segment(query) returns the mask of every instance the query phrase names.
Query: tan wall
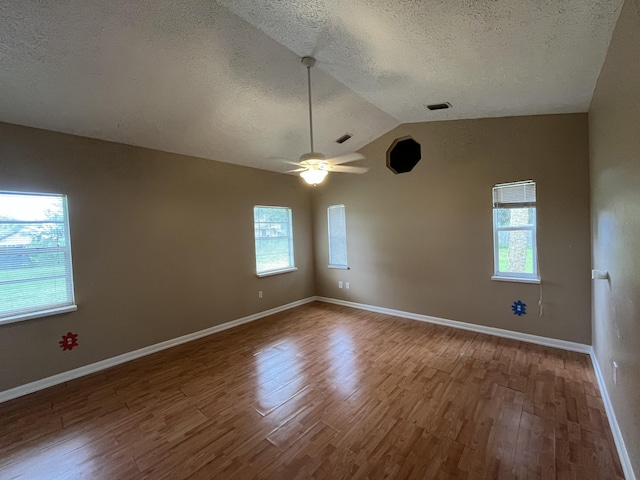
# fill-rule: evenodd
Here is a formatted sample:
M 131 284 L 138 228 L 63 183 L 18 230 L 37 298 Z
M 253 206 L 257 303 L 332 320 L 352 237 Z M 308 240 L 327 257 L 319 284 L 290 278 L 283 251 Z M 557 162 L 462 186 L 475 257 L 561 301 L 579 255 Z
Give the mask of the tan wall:
M 61 372 L 314 295 L 309 189 L 295 177 L 211 161 L 0 123 L 0 190 L 67 193 L 69 202 L 77 312 L 0 326 L 0 391 Z M 259 279 L 255 276 L 253 232 L 253 204 L 290 206 L 293 210 L 296 272 Z M 64 353 L 57 343 L 68 330 L 79 334 L 79 348 Z M 265 297 L 259 301 L 257 291 L 262 289 Z
M 613 35 L 605 62 L 596 87 L 589 114 L 591 171 L 591 192 L 593 268 L 610 271 L 610 281 L 599 280 L 593 283 L 593 340 L 594 348 L 636 475 L 640 475 L 640 149 L 640 0 L 626 0 Z M 613 380 L 612 361 L 619 363 L 617 386 Z
M 365 175 L 330 174 L 326 184 L 314 191 L 314 212 L 317 290 L 319 295 L 466 322 L 589 344 L 591 339 L 588 134 L 586 114 L 575 114 L 407 124 L 399 127 L 363 148 L 371 170 Z M 491 189 L 494 184 L 528 179 L 537 181 L 538 245 L 544 297 L 544 317 L 538 317 L 539 285 L 493 281 L 493 246 Z M 328 269 L 326 207 L 342 203 L 346 205 L 349 271 Z M 385 153 L 394 138 L 410 135 L 422 145 L 422 160 L 411 173 L 396 175 L 386 168 Z M 525 302 L 529 312 L 522 317 L 514 316 L 511 306 L 516 299 Z M 338 280 L 350 281 L 350 290 L 338 289 Z

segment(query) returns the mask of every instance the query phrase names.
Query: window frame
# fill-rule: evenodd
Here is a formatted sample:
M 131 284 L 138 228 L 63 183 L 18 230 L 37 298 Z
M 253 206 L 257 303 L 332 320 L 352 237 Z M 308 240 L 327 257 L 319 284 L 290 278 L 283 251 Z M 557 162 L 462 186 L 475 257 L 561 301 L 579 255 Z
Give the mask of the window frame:
M 346 208 L 344 204 L 337 204 L 335 205 L 330 205 L 327 209 L 327 225 L 328 247 L 328 268 L 335 269 L 349 269 L 348 262 L 347 232 L 346 227 Z M 342 234 L 344 236 L 345 250 L 345 255 L 346 263 L 344 264 L 336 263 L 332 262 L 332 251 L 331 218 L 331 209 L 341 209 L 342 213 L 344 228 Z
M 62 223 L 64 231 L 66 247 L 44 247 L 36 249 L 30 253 L 64 252 L 65 262 L 65 274 L 67 295 L 68 301 L 61 303 L 53 303 L 32 308 L 12 311 L 8 314 L 4 312 L 0 311 L 0 325 L 65 313 L 77 310 L 77 306 L 75 300 L 75 294 L 70 226 L 68 203 L 68 198 L 66 194 L 0 190 L 0 195 L 19 195 L 27 197 L 60 197 L 62 200 L 62 221 L 36 222 L 30 221 L 26 223 Z M 21 279 L 20 283 L 25 283 L 31 280 L 38 280 L 29 278 L 30 279 Z M 18 283 L 7 280 L 6 284 Z M 0 255 L 5 255 L 1 251 Z M 23 222 L 19 220 L 16 222 Z
M 296 271 L 298 269 L 295 265 L 295 251 L 294 251 L 292 211 L 291 207 L 280 206 L 258 205 L 254 205 L 253 210 L 254 240 L 254 261 L 256 275 L 258 278 Z M 259 238 L 256 234 L 256 223 L 265 223 L 263 222 L 256 222 L 256 209 L 275 209 L 286 210 L 289 229 L 288 239 L 289 259 L 289 266 L 282 268 L 260 271 L 258 269 L 258 244 Z
M 493 223 L 493 237 L 494 273 L 491 278 L 492 280 L 517 282 L 526 283 L 540 283 L 538 264 L 537 237 L 537 194 L 534 202 L 527 202 L 525 206 L 520 207 L 516 206 L 497 206 L 493 205 L 492 209 Z M 533 273 L 517 272 L 504 272 L 500 270 L 499 234 L 506 231 L 521 231 L 532 232 L 532 255 Z M 531 225 L 514 226 L 500 227 L 498 220 L 498 210 L 507 209 L 517 209 L 520 208 L 533 208 L 533 221 Z M 537 187 L 536 182 L 530 180 L 526 181 L 497 184 L 492 187 L 492 196 L 495 188 L 521 184 L 532 184 Z

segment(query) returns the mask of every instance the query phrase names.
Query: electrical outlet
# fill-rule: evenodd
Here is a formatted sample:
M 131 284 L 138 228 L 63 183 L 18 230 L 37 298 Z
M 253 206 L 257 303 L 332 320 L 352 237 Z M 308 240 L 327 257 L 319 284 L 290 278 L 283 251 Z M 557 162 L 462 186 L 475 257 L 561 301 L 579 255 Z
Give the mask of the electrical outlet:
M 263 298 L 263 293 L 264 292 L 260 291 L 258 293 L 258 298 Z
M 617 385 L 618 381 L 618 363 L 615 361 L 613 361 L 613 377 L 614 385 Z
M 350 289 L 350 284 L 349 282 L 345 282 L 345 287 L 346 289 Z
M 342 281 L 338 281 L 338 286 L 341 290 L 343 287 L 343 283 Z

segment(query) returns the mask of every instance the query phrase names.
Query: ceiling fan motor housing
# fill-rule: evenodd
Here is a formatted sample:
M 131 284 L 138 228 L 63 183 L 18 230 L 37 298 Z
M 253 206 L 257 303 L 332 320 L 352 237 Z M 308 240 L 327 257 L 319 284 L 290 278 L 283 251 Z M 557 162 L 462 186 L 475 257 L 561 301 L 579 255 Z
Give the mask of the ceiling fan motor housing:
M 310 153 L 303 154 L 300 158 L 300 162 L 305 162 L 310 163 L 321 162 L 326 161 L 326 157 L 324 154 L 317 152 L 308 152 Z

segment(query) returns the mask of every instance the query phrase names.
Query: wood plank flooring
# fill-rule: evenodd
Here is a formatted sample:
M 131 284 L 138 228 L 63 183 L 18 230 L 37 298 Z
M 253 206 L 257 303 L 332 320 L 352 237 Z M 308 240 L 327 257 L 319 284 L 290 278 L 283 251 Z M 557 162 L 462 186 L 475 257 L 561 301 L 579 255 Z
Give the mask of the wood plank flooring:
M 292 479 L 303 478 L 494 479 L 616 479 L 624 477 L 588 356 L 399 318 L 320 303 L 313 303 L 143 358 L 0 405 L 0 478 L 58 479 L 75 478 L 104 479 Z

